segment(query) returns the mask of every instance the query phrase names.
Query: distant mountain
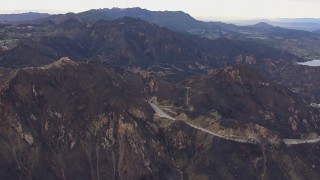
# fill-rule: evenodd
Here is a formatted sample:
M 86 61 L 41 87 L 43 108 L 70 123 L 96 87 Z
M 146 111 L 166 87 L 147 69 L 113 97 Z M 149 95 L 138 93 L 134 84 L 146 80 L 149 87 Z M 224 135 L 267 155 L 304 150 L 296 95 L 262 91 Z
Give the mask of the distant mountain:
M 187 66 L 186 62 L 194 64 L 194 60 L 201 61 L 205 60 L 203 55 L 193 46 L 191 42 L 187 42 L 176 33 L 146 22 L 142 20 L 128 17 L 124 17 L 116 20 L 110 21 L 103 20 L 92 23 L 81 22 L 73 19 L 69 19 L 51 28 L 61 31 L 61 34 L 53 36 L 31 37 L 20 41 L 16 47 L 9 51 L 4 52 L 0 58 L 3 66 L 19 67 L 30 66 L 36 66 L 46 64 L 50 61 L 54 61 L 59 57 L 68 56 L 78 60 L 92 58 L 90 59 L 98 58 L 116 65 L 134 66 L 137 65 L 145 67 L 160 64 L 172 63 L 178 66 Z M 36 56 L 32 55 L 33 50 Z
M 72 18 L 81 21 L 113 20 L 119 18 L 128 16 L 129 17 L 138 18 L 147 21 L 147 22 L 156 24 L 161 27 L 165 27 L 175 31 L 185 32 L 202 36 L 212 39 L 216 39 L 220 37 L 237 38 L 235 39 L 248 38 L 258 39 L 269 38 L 294 38 L 316 37 L 312 33 L 269 26 L 265 24 L 250 26 L 237 26 L 232 24 L 228 24 L 220 22 L 204 22 L 197 20 L 186 13 L 181 11 L 151 11 L 139 8 L 125 8 L 127 9 L 114 8 L 110 9 L 106 8 L 104 9 L 94 9 L 76 14 L 75 13 L 71 13 L 55 15 L 40 18 L 37 18 L 34 22 L 52 21 L 58 24 L 68 19 Z M 265 22 L 273 25 L 271 22 Z
M 264 22 L 270 24 L 259 24 L 252 26 L 238 26 L 221 22 L 203 22 L 195 19 L 188 14 L 180 11 L 151 11 L 139 8 L 130 8 L 124 9 L 114 8 L 112 9 L 95 9 L 76 14 L 71 13 L 51 16 L 47 18 L 42 18 L 37 22 L 50 21 L 57 23 L 57 24 L 62 22 L 68 18 L 72 18 L 84 22 L 102 20 L 110 20 L 127 16 L 141 19 L 151 23 L 153 23 L 161 27 L 165 27 L 171 30 L 193 34 L 210 39 L 214 39 L 223 38 L 254 41 L 266 45 L 287 51 L 300 57 L 307 58 L 320 57 L 320 50 L 314 50 L 309 47 L 320 45 L 319 35 L 315 33 L 300 30 L 288 29 L 279 27 L 277 24 L 272 24 L 272 21 L 264 20 L 258 21 L 254 23 Z M 304 41 L 302 45 L 297 43 L 295 40 Z
M 230 33 L 232 33 L 237 36 L 235 37 L 237 38 L 256 39 L 260 40 L 267 39 L 265 40 L 277 38 L 284 39 L 294 39 L 313 38 L 317 38 L 319 37 L 315 34 L 311 32 L 300 30 L 288 29 L 277 26 L 271 25 L 273 24 L 263 22 L 259 22 L 253 25 L 245 26 L 239 26 L 232 24 L 228 24 L 220 22 L 208 22 L 208 24 L 213 24 L 226 30 Z M 211 30 L 214 31 L 216 29 L 212 28 Z
M 103 9 L 94 9 L 76 14 L 70 13 L 63 15 L 64 14 L 50 16 L 50 17 L 42 19 L 43 20 L 49 19 L 57 23 L 62 22 L 66 17 L 70 17 L 77 18 L 83 21 L 109 20 L 114 20 L 118 18 L 125 17 L 125 16 L 142 19 L 151 23 L 154 23 L 162 27 L 166 27 L 173 30 L 186 32 L 189 29 L 200 28 L 204 28 L 206 25 L 202 22 L 195 19 L 188 14 L 181 11 L 150 11 L 145 9 L 137 8 L 128 8 L 124 9 L 116 8 L 109 9 L 105 8 Z
M 44 18 L 50 16 L 50 15 L 46 13 L 42 13 L 28 12 L 29 13 L 12 14 L 0 14 L 0 22 L 17 22 L 30 21 L 35 20 L 40 18 Z
M 75 19 L 81 22 L 87 22 L 101 20 L 110 20 L 127 16 L 141 19 L 159 26 L 168 28 L 168 29 L 181 32 L 193 34 L 212 39 L 224 38 L 233 39 L 255 41 L 261 44 L 266 45 L 283 50 L 300 57 L 309 59 L 311 58 L 320 57 L 320 50 L 310 47 L 318 47 L 320 44 L 319 35 L 315 33 L 305 31 L 281 28 L 282 27 L 273 27 L 264 25 L 252 26 L 237 26 L 232 24 L 228 24 L 220 22 L 205 22 L 199 21 L 193 18 L 188 14 L 180 11 L 151 11 L 139 8 L 130 8 L 124 9 L 115 8 L 111 9 L 94 9 L 77 14 L 71 13 L 55 15 L 45 18 L 41 18 L 34 22 L 53 22 L 58 24 L 70 18 Z M 303 44 L 298 44 L 295 40 L 303 41 Z M 255 23 L 265 22 L 261 20 Z M 271 25 L 272 25 L 268 20 L 267 22 Z
M 320 23 L 320 18 L 277 18 L 275 19 L 271 19 L 278 22 L 298 23 Z
M 276 23 L 282 23 L 284 27 L 288 27 L 305 30 L 311 31 L 316 30 L 320 30 L 320 18 L 278 18 L 271 21 L 274 21 Z
M 48 18 L 53 21 L 58 23 L 63 21 L 68 17 L 76 18 L 82 21 L 110 20 L 112 20 L 126 16 L 130 17 L 137 18 L 147 21 L 147 22 L 156 24 L 161 27 L 166 27 L 172 30 L 184 32 L 190 32 L 197 35 L 197 31 L 215 31 L 220 37 L 224 34 L 222 32 L 236 36 L 242 33 L 240 31 L 244 29 L 248 30 L 248 28 L 220 22 L 203 22 L 196 19 L 192 17 L 188 14 L 184 12 L 180 11 L 150 11 L 146 9 L 136 8 L 125 8 L 127 9 L 114 8 L 110 9 L 107 8 L 103 9 L 94 9 L 76 14 L 71 13 L 60 15 L 55 15 Z M 255 31 L 254 27 L 261 28 L 272 28 L 272 26 L 268 26 L 260 24 L 256 26 L 251 26 L 251 31 Z M 286 31 L 291 32 L 288 28 Z
M 57 25 L 53 25 L 44 23 L 43 26 L 55 32 L 61 32 L 55 35 L 50 32 L 39 37 L 30 37 L 19 41 L 16 47 L 7 51 L 2 52 L 2 56 L 0 56 L 0 64 L 5 67 L 16 67 L 37 66 L 52 62 L 61 57 L 68 56 L 76 60 L 83 60 L 98 59 L 120 66 L 128 66 L 132 67 L 137 66 L 145 68 L 157 66 L 169 66 L 173 65 L 177 68 L 181 68 L 185 70 L 199 70 L 198 66 L 220 67 L 224 65 L 242 62 L 259 64 L 264 59 L 270 58 L 287 61 L 291 61 L 297 57 L 288 53 L 263 45 L 252 42 L 222 38 L 213 41 L 206 38 L 188 34 L 174 32 L 139 19 L 125 17 L 114 20 L 102 20 L 94 22 L 82 22 L 75 19 L 69 19 Z
M 300 30 L 311 31 L 320 30 L 320 22 L 315 22 L 317 23 L 311 22 L 273 22 L 275 23 L 271 23 L 271 24 L 285 28 Z
M 264 22 L 262 22 L 252 25 L 252 27 L 265 28 L 273 28 L 275 27 L 269 24 Z
M 311 31 L 320 30 L 320 19 L 314 18 L 279 18 L 275 19 L 261 19 L 241 20 L 234 20 L 228 21 L 226 22 L 232 23 L 243 26 L 247 26 L 255 24 L 262 22 L 267 23 L 274 26 L 278 26 L 284 28 L 299 30 Z

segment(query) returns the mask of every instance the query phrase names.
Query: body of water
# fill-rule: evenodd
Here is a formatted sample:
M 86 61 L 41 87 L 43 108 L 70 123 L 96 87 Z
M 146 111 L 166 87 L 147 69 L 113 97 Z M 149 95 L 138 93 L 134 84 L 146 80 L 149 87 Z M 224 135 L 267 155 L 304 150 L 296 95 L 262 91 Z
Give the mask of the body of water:
M 309 66 L 315 66 L 313 67 L 320 66 L 320 60 L 310 60 L 312 61 L 302 62 L 298 62 L 297 64 Z

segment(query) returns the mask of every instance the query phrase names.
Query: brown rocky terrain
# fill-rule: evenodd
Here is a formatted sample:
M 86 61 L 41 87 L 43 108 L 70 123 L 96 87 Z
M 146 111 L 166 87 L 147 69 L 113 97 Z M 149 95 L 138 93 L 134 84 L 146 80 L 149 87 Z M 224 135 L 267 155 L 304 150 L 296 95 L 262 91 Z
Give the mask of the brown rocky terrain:
M 128 74 L 122 76 L 115 73 L 110 69 L 101 68 L 83 63 L 78 63 L 64 59 L 51 64 L 36 68 L 26 68 L 16 71 L 1 88 L 1 170 L 1 178 L 24 178 L 75 179 L 105 179 L 114 178 L 128 179 L 149 178 L 166 179 L 176 174 L 175 170 L 172 166 L 170 158 L 158 146 L 160 140 L 156 137 L 162 134 L 152 123 L 153 112 L 144 100 L 139 83 L 139 78 Z
M 284 65 L 280 65 L 279 67 L 272 71 L 271 75 L 275 81 L 279 82 L 283 85 L 288 87 L 294 92 L 301 95 L 303 97 L 310 103 L 315 103 L 320 102 L 320 77 L 318 76 L 317 75 L 320 69 L 319 67 L 314 67 L 306 66 L 295 64 L 286 64 Z
M 288 147 L 283 144 L 276 146 L 261 144 L 240 143 L 213 136 L 193 128 L 181 121 L 174 121 L 170 123 L 163 123 L 169 121 L 156 116 L 146 101 L 151 94 L 146 91 L 145 79 L 128 71 L 118 71 L 112 68 L 77 62 L 65 58 L 51 64 L 30 68 L 24 68 L 13 71 L 1 86 L 0 105 L 0 170 L 0 179 L 158 179 L 210 179 L 214 178 L 229 179 L 283 179 L 302 178 L 315 179 L 319 178 L 318 169 L 320 164 L 320 160 L 316 154 L 317 144 L 312 145 L 306 144 L 301 147 L 296 146 Z M 236 77 L 221 76 L 222 80 L 240 80 Z M 220 73 L 225 70 L 220 70 L 211 72 L 208 76 L 218 76 L 215 72 Z M 240 79 L 244 82 L 257 82 L 254 80 Z M 308 156 L 304 152 L 302 148 L 308 149 Z M 238 70 L 227 66 L 226 70 Z M 197 89 L 190 89 L 191 93 Z
M 318 109 L 312 108 L 297 95 L 287 89 L 269 81 L 254 69 L 243 66 L 233 67 L 229 66 L 221 69 L 210 71 L 207 76 L 191 79 L 186 82 L 186 86 L 191 87 L 189 95 L 190 104 L 195 110 L 200 112 L 214 110 L 218 112 L 225 118 L 241 120 L 241 122 L 249 122 L 256 123 L 287 137 L 298 135 L 317 129 L 317 132 L 320 118 Z

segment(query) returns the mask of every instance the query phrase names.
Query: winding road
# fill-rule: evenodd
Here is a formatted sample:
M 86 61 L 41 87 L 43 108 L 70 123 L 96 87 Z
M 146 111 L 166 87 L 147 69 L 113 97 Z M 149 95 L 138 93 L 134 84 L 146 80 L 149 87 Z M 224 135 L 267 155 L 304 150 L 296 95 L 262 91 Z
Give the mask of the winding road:
M 233 137 L 225 136 L 214 132 L 209 130 L 192 124 L 184 121 L 187 124 L 191 127 L 214 136 L 224 139 L 241 143 L 244 143 L 256 144 L 260 143 L 256 140 L 246 139 L 241 139 Z M 308 144 L 320 142 L 320 137 L 312 139 L 283 139 L 283 142 L 287 145 L 291 145 Z M 171 119 L 169 120 L 175 121 L 176 119 L 163 111 L 162 109 L 157 106 L 157 105 L 150 101 L 148 101 L 149 105 L 152 107 L 155 112 L 157 116 L 164 118 Z
M 320 137 L 313 139 L 283 139 L 283 142 L 287 145 L 291 145 L 306 144 L 310 144 L 320 142 Z
M 176 119 L 172 117 L 163 111 L 157 106 L 151 102 L 148 102 L 153 109 L 159 117 L 167 118 L 168 119 L 172 120 L 176 120 Z
M 198 126 L 192 124 L 184 121 L 187 124 L 191 127 L 193 128 L 201 131 L 212 135 L 214 136 L 228 140 L 234 141 L 242 143 L 247 143 L 256 144 L 259 142 L 252 140 L 248 140 L 235 138 L 222 135 L 218 134 L 214 132 Z M 148 102 L 153 109 L 159 117 L 166 118 L 174 121 L 177 120 L 166 113 L 156 105 L 153 103 L 149 101 Z

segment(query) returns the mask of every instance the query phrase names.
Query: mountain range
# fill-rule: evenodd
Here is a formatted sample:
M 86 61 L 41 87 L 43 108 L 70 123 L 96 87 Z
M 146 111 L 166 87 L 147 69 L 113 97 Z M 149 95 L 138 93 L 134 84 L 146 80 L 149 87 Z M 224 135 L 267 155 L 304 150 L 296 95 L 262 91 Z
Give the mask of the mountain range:
M 251 40 L 284 50 L 301 57 L 311 59 L 320 57 L 320 52 L 317 50 L 319 45 L 319 36 L 315 29 L 315 33 L 305 31 L 290 29 L 280 28 L 283 27 L 288 27 L 280 24 L 276 24 L 272 21 L 262 20 L 252 20 L 251 24 L 258 24 L 258 26 L 239 26 L 218 22 L 205 22 L 197 20 L 186 13 L 179 11 L 171 12 L 173 11 L 151 11 L 139 8 L 130 8 L 126 9 L 114 8 L 110 9 L 106 8 L 104 9 L 99 9 L 82 12 L 77 14 L 73 13 L 61 14 L 48 16 L 48 14 L 27 13 L 27 14 L 2 15 L 3 17 L 7 17 L 7 22 L 11 19 L 19 20 L 15 17 L 34 17 L 28 21 L 25 19 L 21 19 L 20 22 L 38 22 L 51 21 L 56 23 L 60 23 L 66 19 L 73 18 L 82 21 L 111 20 L 127 16 L 141 19 L 150 23 L 154 23 L 159 26 L 169 28 L 170 30 L 199 35 L 211 39 L 215 39 L 223 37 L 235 39 L 244 39 Z M 309 20 L 313 23 L 317 19 L 297 19 L 298 23 L 304 23 L 300 26 L 307 27 L 305 21 Z M 287 23 L 291 23 L 295 20 L 286 19 L 282 19 L 278 22 Z M 259 26 L 260 21 L 274 26 L 263 27 Z M 298 39 L 303 43 L 299 44 L 295 41 Z
M 320 19 L 316 18 L 278 18 L 274 19 L 262 19 L 242 20 L 230 20 L 226 22 L 244 26 L 255 24 L 261 22 L 267 23 L 272 25 L 281 27 L 286 28 L 300 30 L 311 31 L 315 31 L 320 29 Z
M 27 12 L 29 13 L 25 13 L 9 14 L 0 14 L 0 22 L 22 22 L 35 20 L 40 18 L 44 18 L 50 16 L 48 13 L 43 13 Z
M 319 34 L 307 31 L 288 29 L 283 28 L 276 24 L 271 23 L 274 27 L 269 26 L 267 27 L 263 27 L 259 26 L 260 21 L 254 22 L 259 25 L 251 26 L 237 26 L 232 24 L 228 24 L 220 22 L 205 22 L 197 20 L 186 13 L 179 11 L 174 12 L 168 11 L 161 12 L 159 11 L 151 11 L 139 8 L 132 8 L 124 9 L 116 8 L 110 9 L 104 8 L 106 9 L 99 9 L 82 12 L 77 14 L 71 13 L 55 15 L 35 20 L 37 22 L 51 21 L 58 24 L 67 19 L 72 18 L 82 21 L 111 20 L 114 20 L 118 18 L 127 16 L 144 20 L 150 23 L 153 23 L 161 27 L 165 27 L 171 30 L 198 35 L 211 39 L 217 39 L 223 37 L 231 39 L 241 39 L 250 40 L 277 48 L 281 50 L 289 51 L 291 53 L 304 58 L 311 59 L 320 57 L 319 44 L 320 46 L 319 38 Z M 297 40 L 302 43 L 297 43 Z
M 91 10 L 77 14 L 72 13 L 49 16 L 17 23 L 6 22 L 0 26 L 0 179 L 275 179 L 319 179 L 320 158 L 318 148 L 320 139 L 319 134 L 320 111 L 318 107 L 310 104 L 320 104 L 320 91 L 319 67 L 300 66 L 296 61 L 306 61 L 305 57 L 314 57 L 318 53 L 302 43 L 318 45 L 318 33 L 280 28 L 264 23 L 244 27 L 216 22 L 207 23 L 196 20 L 184 12 L 154 12 L 138 8 L 128 9 L 107 9 Z

